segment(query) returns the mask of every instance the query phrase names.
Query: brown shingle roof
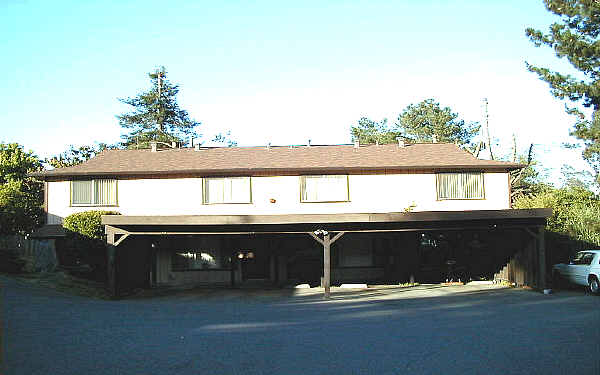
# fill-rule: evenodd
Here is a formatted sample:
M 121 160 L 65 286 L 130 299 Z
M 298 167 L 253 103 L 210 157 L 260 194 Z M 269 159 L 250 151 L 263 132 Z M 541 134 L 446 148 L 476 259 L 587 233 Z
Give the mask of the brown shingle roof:
M 172 149 L 165 149 L 154 152 L 148 149 L 140 150 L 107 150 L 86 162 L 76 166 L 35 173 L 32 175 L 42 177 L 111 176 L 172 175 L 196 175 L 200 176 L 221 175 L 265 175 L 298 174 L 387 172 L 407 170 L 510 170 L 522 167 L 522 165 L 500 161 L 480 160 L 453 144 L 430 143 L 408 145 L 402 148 L 395 144 L 385 145 L 362 145 L 356 148 L 352 145 L 255 147 L 203 148 L 198 151 L 190 148 Z

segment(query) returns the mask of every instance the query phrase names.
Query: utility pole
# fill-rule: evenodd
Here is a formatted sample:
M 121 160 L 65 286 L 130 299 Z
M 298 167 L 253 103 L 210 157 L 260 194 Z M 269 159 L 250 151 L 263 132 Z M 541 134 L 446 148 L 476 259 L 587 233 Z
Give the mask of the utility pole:
M 513 162 L 516 162 L 517 160 L 517 144 L 516 135 L 514 132 L 512 136 L 513 140 L 513 157 L 512 155 Z
M 163 125 L 161 119 L 161 97 L 163 72 L 159 70 L 157 73 L 158 85 L 158 98 L 157 119 L 157 124 L 159 128 L 160 131 L 163 132 Z
M 485 98 L 483 99 L 484 105 L 484 116 L 486 132 L 487 140 L 487 146 L 489 150 L 490 158 L 492 160 L 494 160 L 494 158 L 492 150 L 491 139 L 489 129 L 489 125 L 488 104 L 488 100 L 489 99 Z

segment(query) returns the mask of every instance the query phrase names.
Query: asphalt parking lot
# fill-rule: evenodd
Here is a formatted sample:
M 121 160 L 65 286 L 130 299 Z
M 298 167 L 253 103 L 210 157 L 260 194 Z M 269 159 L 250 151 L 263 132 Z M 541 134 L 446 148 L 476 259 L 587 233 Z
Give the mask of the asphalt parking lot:
M 67 295 L 0 276 L 2 308 L 2 374 L 379 374 L 600 374 L 600 298 L 574 290 L 545 295 L 525 290 L 503 288 L 491 285 L 454 286 L 424 285 L 409 288 L 385 287 L 363 290 L 334 289 L 331 300 L 324 302 L 318 290 L 193 290 L 160 297 L 107 301 Z

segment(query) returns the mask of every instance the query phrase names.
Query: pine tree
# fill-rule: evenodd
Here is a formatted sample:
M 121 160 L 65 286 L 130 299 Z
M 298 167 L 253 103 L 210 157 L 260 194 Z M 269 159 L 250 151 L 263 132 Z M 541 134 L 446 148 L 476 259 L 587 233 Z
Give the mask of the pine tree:
M 468 123 L 458 118 L 458 114 L 452 112 L 451 108 L 447 107 L 442 108 L 434 99 L 427 99 L 417 104 L 410 104 L 399 114 L 397 122 L 392 126 L 388 126 L 387 119 L 377 122 L 363 116 L 355 126 L 351 126 L 351 134 L 354 141 L 358 140 L 362 143 L 375 143 L 384 144 L 396 142 L 399 137 L 406 141 L 425 143 L 436 141 L 441 142 L 455 143 L 463 147 L 469 145 L 473 137 L 479 132 L 480 126 L 476 123 Z
M 396 124 L 397 130 L 403 138 L 416 142 L 431 142 L 435 140 L 442 142 L 456 143 L 460 146 L 465 146 L 469 144 L 474 136 L 479 132 L 480 126 L 476 123 L 467 123 L 463 120 L 458 118 L 458 114 L 452 112 L 451 108 L 447 107 L 441 108 L 439 104 L 433 99 L 427 99 L 419 103 L 407 106 L 399 116 Z
M 558 21 L 550 25 L 548 33 L 530 28 L 526 28 L 526 34 L 536 47 L 547 46 L 554 49 L 558 58 L 566 58 L 574 68 L 572 74 L 553 71 L 547 68 L 535 66 L 526 62 L 528 70 L 535 73 L 550 85 L 551 93 L 557 98 L 569 100 L 572 106 L 567 108 L 567 112 L 576 116 L 576 123 L 570 134 L 584 142 L 583 156 L 596 172 L 597 176 L 600 172 L 600 117 L 598 116 L 600 108 L 600 27 L 600 3 L 596 0 L 544 0 L 547 10 L 562 18 Z
M 195 129 L 201 124 L 190 118 L 187 111 L 180 109 L 176 99 L 180 87 L 168 81 L 166 69 L 162 67 L 149 75 L 152 85 L 151 89 L 132 98 L 119 99 L 121 102 L 133 106 L 133 111 L 117 116 L 120 126 L 129 132 L 122 136 L 122 146 L 129 148 L 141 148 L 148 147 L 150 141 L 156 141 L 168 143 L 185 141 L 188 136 L 196 134 Z
M 381 122 L 377 122 L 364 117 L 362 117 L 358 122 L 356 126 L 351 126 L 351 132 L 352 140 L 365 144 L 377 144 L 375 143 L 384 144 L 396 142 L 396 138 L 399 134 L 387 125 L 387 119 L 383 119 Z

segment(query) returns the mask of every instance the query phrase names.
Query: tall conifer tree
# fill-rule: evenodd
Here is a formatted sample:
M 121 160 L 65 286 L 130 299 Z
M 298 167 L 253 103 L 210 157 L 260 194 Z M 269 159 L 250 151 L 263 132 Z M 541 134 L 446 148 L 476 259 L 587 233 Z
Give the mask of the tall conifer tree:
M 150 141 L 157 141 L 169 143 L 174 142 L 183 142 L 191 135 L 195 135 L 195 129 L 201 124 L 190 118 L 188 112 L 180 108 L 175 97 L 179 91 L 179 86 L 171 83 L 167 78 L 167 73 L 164 66 L 149 75 L 152 85 L 149 91 L 143 92 L 132 98 L 119 99 L 120 101 L 133 107 L 132 111 L 118 116 L 120 126 L 129 131 L 122 136 L 122 146 L 129 148 L 141 148 L 148 147 Z
M 594 169 L 597 175 L 600 173 L 600 117 L 598 116 L 600 108 L 600 2 L 596 0 L 544 0 L 547 10 L 560 17 L 560 21 L 551 24 L 547 33 L 531 28 L 526 28 L 526 34 L 536 47 L 547 46 L 554 50 L 558 58 L 566 58 L 574 68 L 571 73 L 563 73 L 526 63 L 527 68 L 549 84 L 552 94 L 557 98 L 570 100 L 572 106 L 567 106 L 567 112 L 576 116 L 576 123 L 570 134 L 583 141 L 584 147 L 583 156 Z

